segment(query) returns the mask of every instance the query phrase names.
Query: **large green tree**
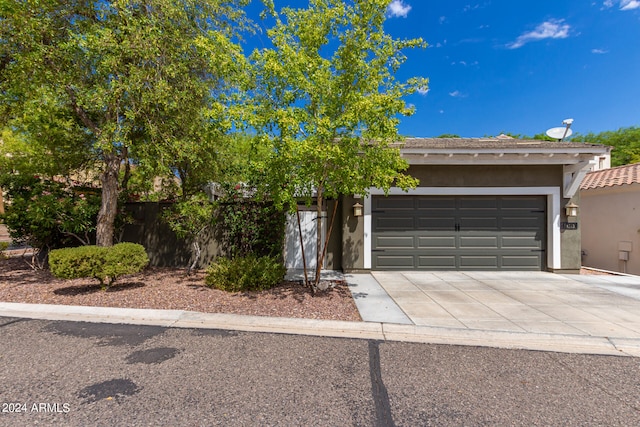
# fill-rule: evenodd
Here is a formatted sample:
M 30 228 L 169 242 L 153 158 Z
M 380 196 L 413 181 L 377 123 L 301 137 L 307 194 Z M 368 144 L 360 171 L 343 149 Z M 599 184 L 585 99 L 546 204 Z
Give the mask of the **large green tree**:
M 615 131 L 606 131 L 598 133 L 578 134 L 570 138 L 574 141 L 578 141 L 607 145 L 614 147 L 611 153 L 611 163 L 613 167 L 640 162 L 640 127 L 631 126 L 633 127 L 621 128 Z
M 140 167 L 160 171 L 180 171 L 202 165 L 216 150 L 216 141 L 232 128 L 238 85 L 244 77 L 245 64 L 241 49 L 234 38 L 247 25 L 242 8 L 249 0 L 0 0 L 0 112 L 5 124 L 29 142 L 35 142 L 61 154 L 83 155 L 75 163 L 96 158 L 102 189 L 102 200 L 97 222 L 97 244 L 107 246 L 112 244 L 118 195 L 129 174 L 120 174 L 121 167 L 131 159 Z
M 258 131 L 258 142 L 271 145 L 270 156 L 265 163 L 257 166 L 266 174 L 262 183 L 277 201 L 295 211 L 298 199 L 316 204 L 318 219 L 323 216 L 327 199 L 336 199 L 341 195 L 366 194 L 371 187 L 387 189 L 394 185 L 405 188 L 417 185 L 415 179 L 403 173 L 408 164 L 399 156 L 398 117 L 411 115 L 414 110 L 405 103 L 405 96 L 427 86 L 427 79 L 415 78 L 399 83 L 394 75 L 405 60 L 404 50 L 426 46 L 422 39 L 398 40 L 385 33 L 384 24 L 388 0 L 311 0 L 307 9 L 286 8 L 276 17 L 276 25 L 267 32 L 274 46 L 254 52 L 252 56 L 258 84 L 255 95 L 256 113 L 252 123 Z M 326 247 L 321 247 L 321 227 L 318 226 L 315 283 L 317 287 Z M 329 230 L 336 216 L 331 214 Z

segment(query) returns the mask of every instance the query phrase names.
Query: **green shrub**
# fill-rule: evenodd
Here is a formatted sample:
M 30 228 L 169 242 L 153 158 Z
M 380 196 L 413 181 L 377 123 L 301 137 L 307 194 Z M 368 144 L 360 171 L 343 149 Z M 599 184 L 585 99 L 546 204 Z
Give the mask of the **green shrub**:
M 88 245 L 94 238 L 96 226 L 96 219 L 100 206 L 100 196 L 97 190 L 91 188 L 67 185 L 63 183 L 45 179 L 37 176 L 3 173 L 0 177 L 0 186 L 6 191 L 7 201 L 4 214 L 0 215 L 12 239 L 19 243 L 25 243 L 38 250 L 45 250 L 71 246 L 79 244 Z
M 99 280 L 101 287 L 105 289 L 112 285 L 118 277 L 127 274 L 132 274 L 142 271 L 149 261 L 145 249 L 141 245 L 132 243 L 120 243 L 110 247 L 86 246 L 52 250 L 49 255 L 49 262 L 51 273 L 56 277 L 65 279 L 86 278 L 90 277 Z
M 0 242 L 0 260 L 8 258 L 8 256 L 6 252 L 5 252 L 8 248 L 10 246 L 9 242 Z
M 254 254 L 259 257 L 266 256 L 277 256 L 282 253 L 284 241 L 286 217 L 284 211 L 276 207 L 271 201 L 260 198 L 246 198 L 245 193 L 246 187 L 239 185 L 222 184 L 223 194 L 217 205 L 217 237 L 225 254 L 231 258 L 244 257 L 250 254 Z
M 219 258 L 209 266 L 206 273 L 205 282 L 210 287 L 231 292 L 246 291 L 256 291 L 268 289 L 280 284 L 286 272 L 286 269 L 279 258 L 273 257 L 257 257 L 253 255 L 248 255 L 245 257 L 237 257 L 232 259 L 226 258 Z
M 138 244 L 137 243 L 120 243 L 108 248 L 106 255 L 106 261 L 103 274 L 107 277 L 113 277 L 114 279 L 122 275 L 138 273 L 144 269 L 150 261 L 143 246 Z
M 52 250 L 49 254 L 49 264 L 51 273 L 56 277 L 65 279 L 69 279 L 101 276 L 101 272 L 105 262 L 105 255 L 108 248 L 104 247 L 90 246 L 80 246 L 82 247 L 67 248 Z

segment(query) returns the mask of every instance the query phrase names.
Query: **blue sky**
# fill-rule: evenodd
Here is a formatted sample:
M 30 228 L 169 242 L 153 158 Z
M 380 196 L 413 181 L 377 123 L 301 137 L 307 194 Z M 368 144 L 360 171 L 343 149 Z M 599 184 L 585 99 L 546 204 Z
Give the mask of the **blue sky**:
M 390 0 L 386 30 L 396 38 L 423 38 L 429 45 L 428 49 L 407 51 L 408 60 L 396 77 L 403 79 L 418 75 L 431 79 L 428 92 L 413 95 L 406 100 L 417 108 L 414 116 L 402 119 L 399 132 L 406 136 L 426 137 L 449 133 L 467 137 L 480 137 L 507 132 L 528 135 L 544 132 L 548 128 L 562 126 L 563 119 L 574 118 L 572 130 L 584 134 L 640 125 L 640 0 L 541 0 L 533 1 L 511 0 Z M 275 0 L 276 6 L 306 7 L 309 2 L 302 0 Z

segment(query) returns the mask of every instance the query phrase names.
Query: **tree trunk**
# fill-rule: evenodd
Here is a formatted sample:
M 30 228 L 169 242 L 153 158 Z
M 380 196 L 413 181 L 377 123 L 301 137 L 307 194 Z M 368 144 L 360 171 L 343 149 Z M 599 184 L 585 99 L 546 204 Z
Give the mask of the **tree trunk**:
M 105 168 L 101 176 L 102 191 L 101 206 L 98 214 L 96 234 L 96 244 L 99 246 L 113 246 L 114 224 L 117 213 L 118 191 L 118 177 L 120 165 L 120 157 L 114 153 L 110 153 L 104 155 Z
M 304 282 L 304 286 L 311 286 L 309 282 L 305 251 L 304 246 L 304 240 L 301 225 L 300 211 L 298 206 L 296 206 L 296 210 L 297 222 L 299 234 L 299 238 L 303 264 Z M 312 291 L 313 291 L 313 287 L 311 287 Z
M 323 266 L 324 262 L 328 248 L 329 241 L 331 236 L 336 216 L 338 204 L 338 200 L 335 200 L 332 215 L 329 221 L 328 230 L 326 234 L 325 244 L 323 245 L 321 254 L 318 257 L 318 265 Z M 315 283 L 315 287 L 319 288 L 321 270 L 318 269 Z M 328 208 L 327 210 L 327 216 L 328 214 Z
M 192 251 L 193 260 L 192 264 L 188 267 L 187 271 L 187 275 L 190 276 L 196 268 L 200 260 L 201 254 L 201 248 L 196 235 L 192 243 Z
M 316 269 L 314 281 L 314 291 L 318 289 L 320 281 L 323 260 L 322 253 L 322 225 L 324 200 L 321 187 L 319 187 L 317 191 L 317 214 L 316 218 L 317 222 L 316 227 L 317 234 L 316 239 Z

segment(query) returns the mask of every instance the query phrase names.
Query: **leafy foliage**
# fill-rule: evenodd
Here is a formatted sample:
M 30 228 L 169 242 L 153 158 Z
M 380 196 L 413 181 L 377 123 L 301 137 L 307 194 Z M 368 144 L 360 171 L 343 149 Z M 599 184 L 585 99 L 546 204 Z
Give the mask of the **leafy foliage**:
M 68 184 L 34 176 L 5 174 L 0 176 L 0 185 L 6 192 L 8 202 L 2 219 L 9 231 L 10 235 L 15 241 L 27 244 L 39 250 L 47 250 L 80 243 L 86 246 L 92 241 L 96 226 L 96 217 L 100 203 L 100 198 L 95 189 L 84 187 L 76 187 Z
M 258 200 L 246 197 L 243 193 L 243 185 L 227 185 L 224 190 L 224 196 L 217 201 L 217 234 L 221 242 L 226 255 L 232 258 L 237 257 L 245 257 L 251 254 L 262 256 L 281 257 L 284 241 L 285 216 L 283 211 L 279 209 L 269 200 Z
M 118 195 L 124 183 L 118 181 L 121 165 L 130 159 L 153 174 L 167 175 L 167 171 L 180 173 L 194 169 L 205 170 L 223 136 L 232 129 L 232 119 L 237 116 L 238 85 L 245 79 L 245 61 L 240 46 L 233 41 L 238 33 L 249 27 L 242 8 L 249 0 L 132 0 L 112 1 L 92 0 L 46 1 L 1 2 L 0 49 L 0 116 L 28 143 L 41 148 L 23 150 L 24 155 L 44 160 L 44 156 L 58 157 L 71 167 L 90 161 L 100 175 L 102 186 L 101 208 L 98 215 L 97 240 L 99 245 L 111 245 L 113 237 Z
M 574 135 L 571 139 L 574 141 L 582 141 L 597 144 L 607 145 L 614 147 L 611 153 L 611 166 L 618 166 L 640 162 L 640 127 L 633 127 L 621 128 L 615 131 L 607 131 L 599 133 L 590 133 L 583 135 Z
M 89 148 L 77 142 L 77 135 L 71 135 L 75 131 L 69 130 L 69 135 L 53 136 L 46 132 L 57 125 L 53 118 L 36 138 L 31 138 L 23 132 L 13 131 L 7 128 L 0 130 L 0 172 L 5 173 L 18 173 L 28 175 L 38 175 L 47 177 L 76 175 L 86 177 L 85 181 L 92 181 L 95 177 L 90 170 L 93 163 L 94 156 Z M 22 121 L 28 118 L 21 118 Z
M 199 262 L 204 241 L 211 233 L 215 220 L 215 204 L 210 201 L 206 194 L 202 193 L 197 193 L 187 199 L 177 202 L 169 209 L 164 212 L 163 219 L 176 234 L 180 238 L 191 241 L 192 249 L 192 263 L 188 269 L 189 274 Z
M 294 211 L 300 198 L 308 204 L 317 203 L 318 218 L 322 216 L 326 198 L 336 198 L 345 194 L 366 194 L 372 186 L 387 190 L 394 185 L 405 189 L 417 185 L 415 179 L 403 173 L 409 165 L 399 155 L 398 117 L 413 115 L 413 108 L 405 103 L 404 97 L 428 86 L 428 80 L 421 78 L 413 78 L 403 83 L 396 81 L 394 76 L 405 59 L 403 50 L 427 46 L 421 39 L 396 40 L 384 32 L 384 23 L 388 0 L 311 0 L 308 9 L 283 8 L 282 16 L 276 16 L 276 24 L 268 33 L 274 47 L 255 51 L 251 57 L 255 67 L 255 95 L 256 113 L 249 119 L 258 132 L 256 143 L 268 145 L 270 156 L 263 162 L 255 162 L 256 173 L 264 177 L 260 182 L 261 190 L 269 194 L 277 204 Z M 320 247 L 322 227 L 318 227 L 316 281 L 326 250 Z
M 367 1 L 312 0 L 308 9 L 283 9 L 284 21 L 278 20 L 276 26 L 268 32 L 275 47 L 254 52 L 252 58 L 255 64 L 258 86 L 256 90 L 257 112 L 253 123 L 261 133 L 260 143 L 273 144 L 269 164 L 275 183 L 268 181 L 274 198 L 290 206 L 301 196 L 311 203 L 314 195 L 335 198 L 343 194 L 365 194 L 370 187 L 388 188 L 393 184 L 406 188 L 416 184 L 414 179 L 401 173 L 408 165 L 399 155 L 397 126 L 399 122 L 398 115 L 410 116 L 413 112 L 402 97 L 428 85 L 426 79 L 414 78 L 405 83 L 395 82 L 394 74 L 405 60 L 402 50 L 425 46 L 422 40 L 394 40 L 383 31 L 387 2 L 383 0 Z
M 545 134 L 547 133 L 539 133 L 537 134 L 536 134 L 532 137 L 525 137 L 522 139 L 529 139 L 543 141 L 557 141 L 557 139 L 552 138 L 547 135 Z
M 94 278 L 99 280 L 101 288 L 105 290 L 115 282 L 122 275 L 138 273 L 146 267 L 149 260 L 144 248 L 140 245 L 132 243 L 120 243 L 110 247 L 88 246 L 52 250 L 49 255 L 49 262 L 51 273 L 56 277 L 65 279 L 86 278 Z
M 208 286 L 223 290 L 230 292 L 251 291 L 256 291 L 269 289 L 281 283 L 286 271 L 280 258 L 274 257 L 258 257 L 254 255 L 248 255 L 231 259 L 224 257 L 219 258 L 209 266 L 206 273 L 205 282 Z
M 10 245 L 9 242 L 0 242 L 0 260 L 2 260 L 8 258 L 8 256 L 5 251 L 9 248 Z

